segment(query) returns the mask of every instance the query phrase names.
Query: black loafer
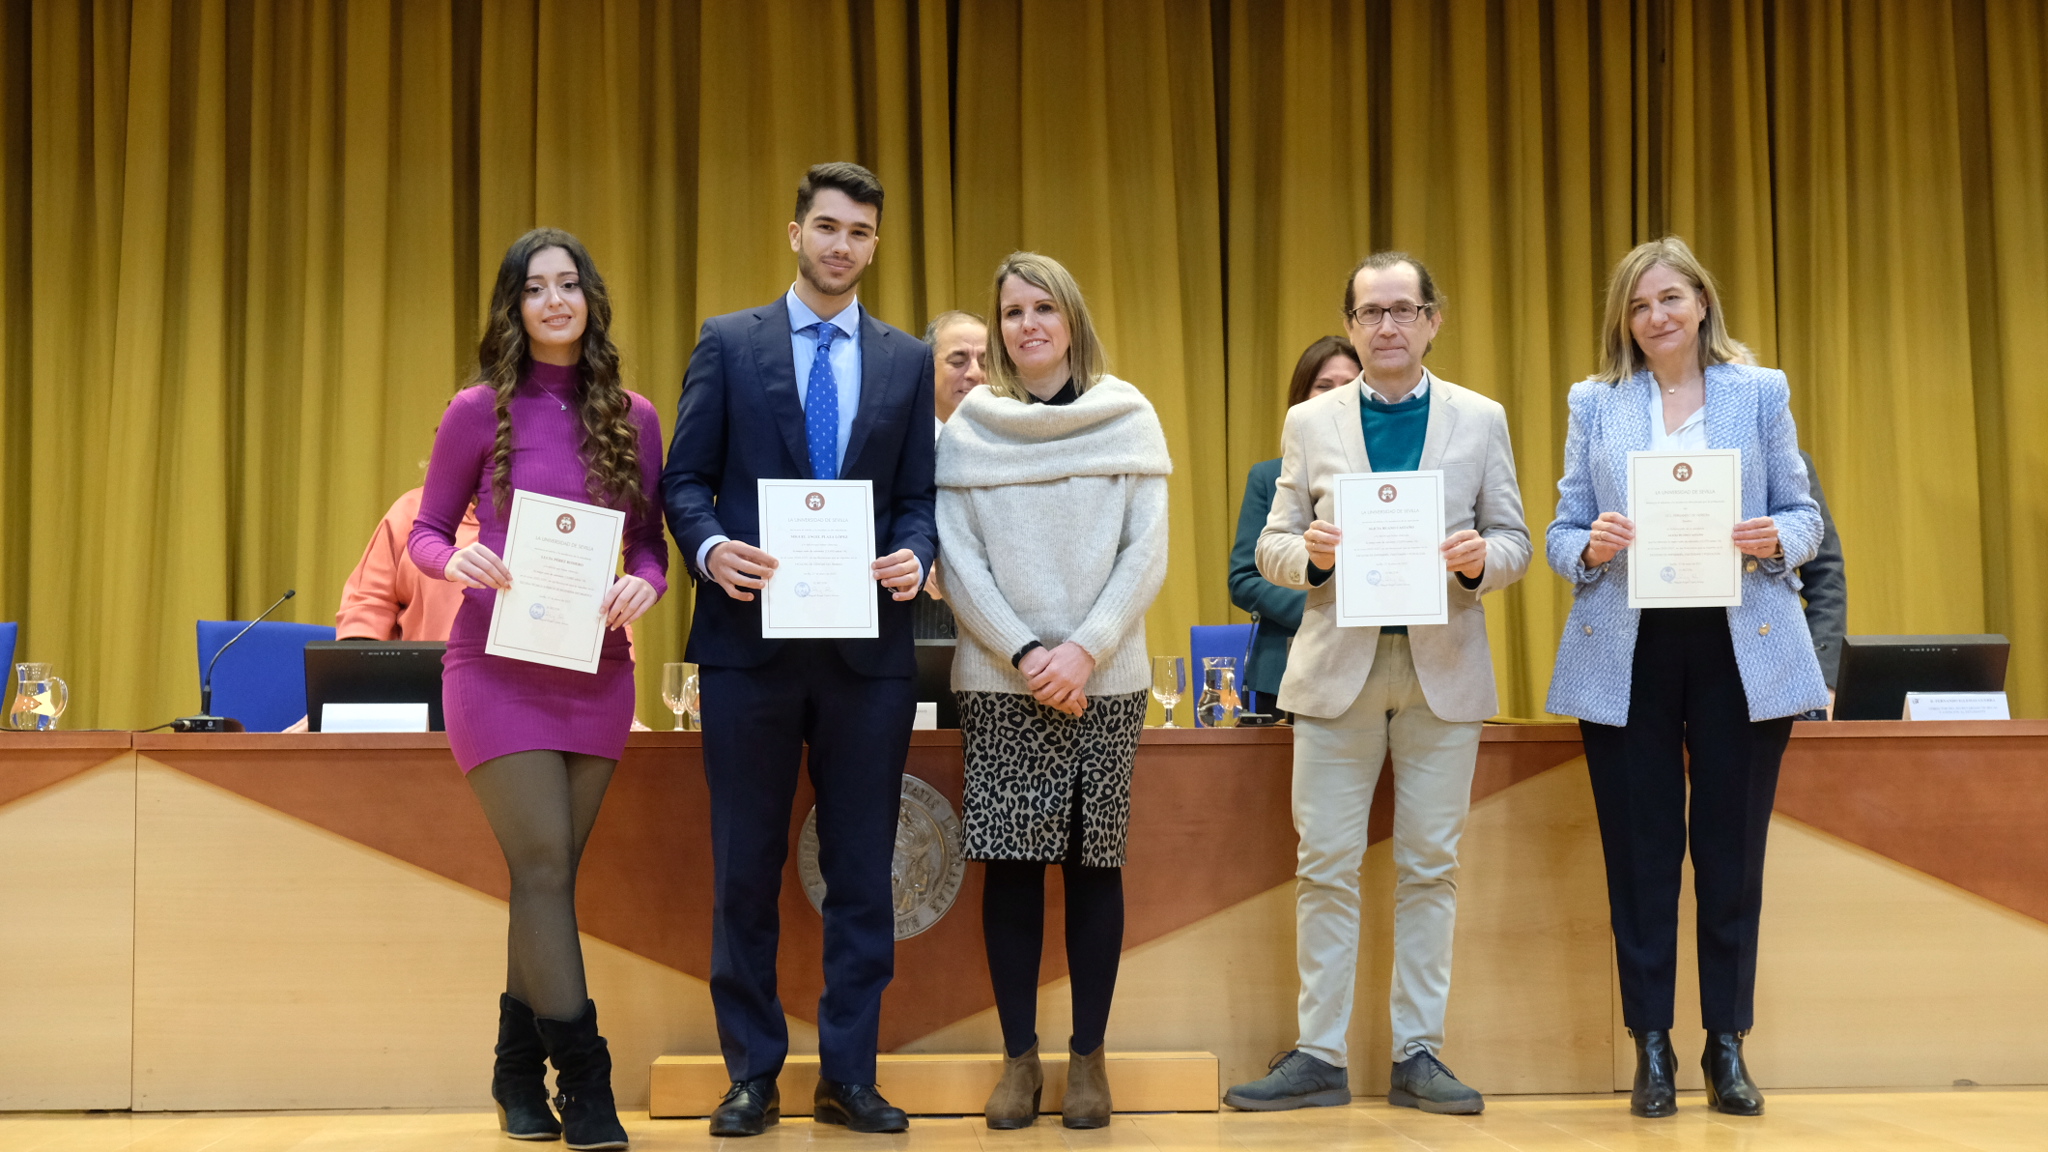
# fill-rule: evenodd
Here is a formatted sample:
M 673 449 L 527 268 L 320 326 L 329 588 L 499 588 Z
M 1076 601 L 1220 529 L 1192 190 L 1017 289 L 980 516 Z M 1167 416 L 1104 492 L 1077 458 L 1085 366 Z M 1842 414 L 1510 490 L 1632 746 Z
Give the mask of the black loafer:
M 775 1078 L 766 1077 L 752 1080 L 735 1081 L 710 1118 L 710 1135 L 716 1137 L 737 1137 L 759 1135 L 779 1121 L 779 1092 Z
M 907 1130 L 908 1120 L 904 1112 L 888 1103 L 872 1085 L 841 1083 L 820 1078 L 814 1096 L 814 1122 L 841 1125 L 854 1132 L 871 1133 L 901 1132 Z

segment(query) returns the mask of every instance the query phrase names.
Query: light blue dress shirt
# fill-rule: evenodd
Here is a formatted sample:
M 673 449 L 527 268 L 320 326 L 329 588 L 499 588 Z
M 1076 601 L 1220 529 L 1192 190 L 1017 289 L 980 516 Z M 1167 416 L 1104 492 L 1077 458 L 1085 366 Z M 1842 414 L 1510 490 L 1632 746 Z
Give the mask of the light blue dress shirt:
M 836 386 L 838 424 L 835 472 L 843 471 L 844 458 L 852 426 L 858 411 L 861 392 L 860 304 L 857 299 L 827 322 L 845 333 L 845 338 L 835 339 L 829 352 L 830 362 Z M 817 346 L 816 334 L 805 331 L 822 320 L 802 302 L 792 285 L 785 298 L 792 330 L 791 342 L 799 402 L 804 404 Z

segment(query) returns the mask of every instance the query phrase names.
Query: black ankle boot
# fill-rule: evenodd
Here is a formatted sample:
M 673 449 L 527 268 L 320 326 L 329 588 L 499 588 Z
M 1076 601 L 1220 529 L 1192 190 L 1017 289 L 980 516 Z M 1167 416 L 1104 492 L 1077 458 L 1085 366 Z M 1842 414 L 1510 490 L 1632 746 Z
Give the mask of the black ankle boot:
M 509 994 L 500 995 L 500 1015 L 491 1093 L 496 1103 L 501 1128 L 510 1137 L 521 1140 L 555 1140 L 563 1131 L 549 1105 L 546 1084 L 546 1053 L 531 1008 Z
M 1709 1032 L 1702 1060 L 1709 1108 L 1725 1114 L 1741 1116 L 1760 1116 L 1764 1109 L 1761 1093 L 1749 1076 L 1742 1053 L 1743 1032 Z
M 576 1150 L 624 1149 L 629 1138 L 618 1119 L 611 1085 L 612 1064 L 607 1044 L 599 1033 L 595 1004 L 587 999 L 580 1014 L 573 1021 L 536 1017 L 537 1026 L 557 1073 L 556 1106 L 560 1113 L 568 1148 Z
M 1675 1094 L 1675 1061 L 1667 1030 L 1630 1030 L 1636 1046 L 1637 1064 L 1630 1104 L 1630 1112 L 1638 1117 L 1659 1118 L 1675 1115 L 1677 1109 Z

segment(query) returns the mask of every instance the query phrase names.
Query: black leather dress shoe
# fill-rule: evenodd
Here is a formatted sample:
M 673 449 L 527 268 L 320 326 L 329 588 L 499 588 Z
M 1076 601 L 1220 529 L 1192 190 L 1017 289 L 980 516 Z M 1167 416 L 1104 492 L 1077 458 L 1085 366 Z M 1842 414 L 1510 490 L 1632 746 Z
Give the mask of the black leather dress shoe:
M 1708 1033 L 1707 1044 L 1702 1060 L 1709 1109 L 1726 1114 L 1741 1116 L 1760 1116 L 1764 1109 L 1761 1093 L 1750 1078 L 1742 1054 L 1743 1033 L 1733 1032 Z
M 907 1130 L 909 1120 L 903 1111 L 891 1105 L 870 1085 L 841 1083 L 820 1078 L 814 1096 L 814 1122 L 841 1125 L 854 1132 L 871 1133 L 900 1132 Z
M 735 1081 L 710 1119 L 710 1135 L 717 1137 L 735 1137 L 759 1135 L 779 1121 L 779 1092 L 775 1078 L 766 1077 L 752 1080 Z
M 1677 1108 L 1675 1093 L 1675 1058 L 1670 1045 L 1668 1030 L 1630 1030 L 1637 1051 L 1637 1065 L 1629 1109 L 1633 1115 L 1648 1118 L 1661 1118 L 1675 1115 Z

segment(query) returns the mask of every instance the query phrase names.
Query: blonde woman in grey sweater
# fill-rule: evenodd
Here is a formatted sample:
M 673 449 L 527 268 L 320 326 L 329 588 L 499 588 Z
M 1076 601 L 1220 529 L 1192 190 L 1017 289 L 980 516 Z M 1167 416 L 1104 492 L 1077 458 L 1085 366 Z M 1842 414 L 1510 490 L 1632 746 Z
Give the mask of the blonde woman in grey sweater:
M 1145 714 L 1148 667 L 1143 615 L 1163 584 L 1167 563 L 1167 478 L 1171 465 L 1159 420 L 1142 392 L 1104 371 L 1104 355 L 1080 291 L 1067 270 L 1048 256 L 1019 252 L 997 269 L 987 385 L 966 395 L 939 437 L 937 510 L 945 589 L 960 630 L 953 671 L 966 756 L 965 819 L 968 857 L 985 862 L 983 933 L 1006 1050 L 1005 1071 L 985 1111 L 990 1128 L 1024 1128 L 1038 1115 L 1042 1084 L 1035 1027 L 1047 864 L 1062 866 L 1074 1021 L 1063 1120 L 1068 1128 L 1102 1128 L 1112 1112 L 1102 1052 L 1123 936 L 1122 882 L 1132 769 Z

